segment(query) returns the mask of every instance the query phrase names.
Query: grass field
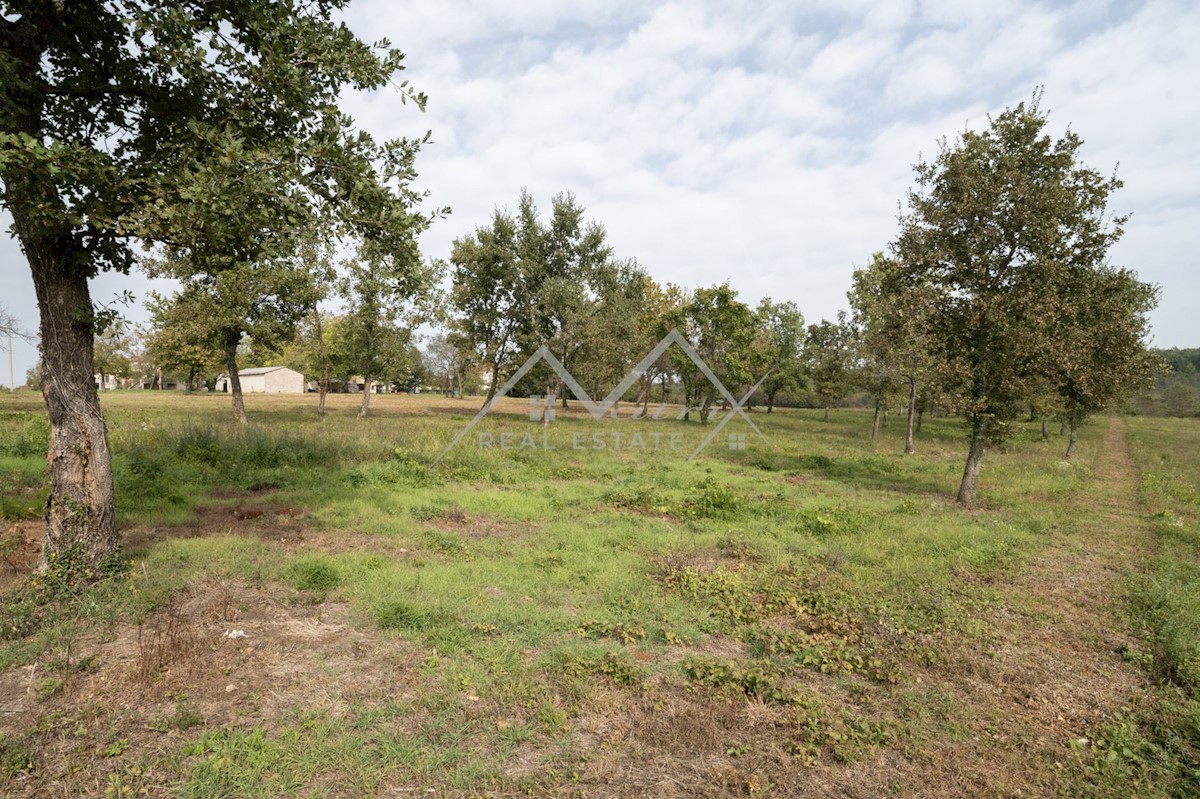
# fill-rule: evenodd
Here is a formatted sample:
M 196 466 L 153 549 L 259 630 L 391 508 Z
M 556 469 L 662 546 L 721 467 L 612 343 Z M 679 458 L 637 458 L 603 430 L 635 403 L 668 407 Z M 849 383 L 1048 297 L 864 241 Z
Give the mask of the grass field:
M 713 428 L 673 421 L 593 421 L 573 410 L 544 431 L 514 399 L 476 431 L 512 448 L 480 448 L 474 433 L 438 463 L 434 459 L 476 412 L 479 400 L 385 396 L 372 399 L 373 418 L 355 422 L 356 398 L 333 395 L 328 419 L 316 419 L 313 398 L 246 398 L 253 425 L 240 431 L 228 421 L 227 396 L 105 393 L 128 572 L 86 591 L 66 594 L 24 579 L 37 552 L 47 429 L 39 396 L 0 395 L 0 569 L 6 594 L 0 625 L 0 795 L 19 797 L 529 796 L 1184 797 L 1200 792 L 1200 457 L 1200 425 L 1195 420 L 1101 419 L 1083 430 L 1079 457 L 1070 463 L 1031 426 L 985 460 L 979 509 L 966 511 L 951 502 L 966 452 L 961 426 L 953 419 L 926 419 L 915 456 L 903 457 L 900 419 L 871 441 L 868 416 L 857 411 L 752 413 L 764 437 L 734 420 L 695 461 L 687 457 Z

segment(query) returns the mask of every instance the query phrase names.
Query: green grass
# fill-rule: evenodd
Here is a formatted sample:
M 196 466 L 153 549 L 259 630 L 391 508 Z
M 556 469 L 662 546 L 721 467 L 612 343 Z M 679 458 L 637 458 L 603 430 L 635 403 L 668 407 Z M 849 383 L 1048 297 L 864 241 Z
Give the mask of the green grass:
M 816 410 L 753 414 L 767 441 L 735 422 L 728 430 L 747 434 L 748 449 L 729 449 L 720 436 L 698 460 L 685 460 L 708 429 L 681 422 L 595 422 L 565 413 L 545 434 L 555 450 L 477 448 L 469 438 L 439 463 L 434 459 L 476 410 L 471 401 L 383 398 L 376 417 L 360 423 L 338 402 L 321 422 L 306 401 L 250 399 L 251 428 L 240 431 L 227 421 L 227 397 L 106 394 L 122 528 L 187 530 L 212 506 L 304 509 L 306 529 L 326 541 L 354 541 L 322 551 L 291 547 L 231 527 L 135 548 L 130 576 L 48 604 L 31 599 L 7 604 L 0 618 L 0 669 L 28 665 L 93 631 L 150 618 L 188 586 L 229 579 L 304 603 L 346 603 L 356 628 L 413 654 L 410 699 L 295 712 L 279 720 L 212 726 L 192 706 L 146 721 L 182 736 L 174 751 L 112 778 L 136 785 L 150 769 L 173 795 L 185 797 L 373 794 L 395 784 L 474 794 L 501 791 L 554 794 L 584 773 L 593 754 L 579 744 L 583 721 L 609 707 L 764 704 L 781 714 L 777 733 L 726 741 L 722 750 L 736 765 L 778 746 L 794 768 L 862 761 L 889 747 L 908 753 L 941 748 L 967 735 L 973 712 L 945 700 L 930 680 L 956 680 L 955 665 L 992 642 L 1000 616 L 1035 612 L 1006 585 L 1046 548 L 1070 540 L 1083 523 L 1075 498 L 1090 486 L 1103 424 L 1083 428 L 1080 462 L 1062 462 L 1057 441 L 1044 445 L 1034 424 L 985 459 L 978 510 L 966 513 L 951 502 L 965 455 L 962 427 L 953 419 L 926 418 L 916 457 L 903 457 L 898 420 L 872 441 L 866 412 L 838 411 L 824 424 Z M 1135 614 L 1146 626 L 1156 674 L 1190 693 L 1200 682 L 1200 564 L 1196 498 L 1200 439 L 1182 440 L 1179 421 L 1135 420 L 1134 441 L 1162 552 L 1136 596 Z M 0 468 L 4 518 L 26 518 L 45 492 L 42 411 L 20 395 L 1 399 Z M 1133 720 L 1096 746 L 1132 756 L 1100 757 L 1081 785 L 1125 785 L 1174 768 L 1183 756 L 1159 741 L 1143 756 L 1144 723 Z M 576 450 L 576 435 L 629 430 L 638 423 L 683 438 L 679 451 Z M 482 422 L 480 432 L 543 435 L 513 407 Z M 505 770 L 518 751 L 540 763 L 515 777 Z M 6 742 L 5 763 L 27 750 Z M 60 698 L 71 691 L 69 678 L 53 692 Z

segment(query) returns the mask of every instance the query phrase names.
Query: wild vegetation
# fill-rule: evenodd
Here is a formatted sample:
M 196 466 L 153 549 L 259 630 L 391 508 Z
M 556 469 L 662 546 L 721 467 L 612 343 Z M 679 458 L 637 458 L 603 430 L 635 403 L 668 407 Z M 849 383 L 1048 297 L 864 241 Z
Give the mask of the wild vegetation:
M 305 399 L 248 397 L 253 426 L 232 424 L 222 396 L 116 391 L 105 395 L 130 569 L 89 588 L 25 581 L 47 485 L 41 459 L 48 428 L 32 398 L 0 399 L 6 587 L 0 648 L 4 795 L 363 795 L 403 789 L 440 795 L 617 796 L 961 796 L 1188 796 L 1195 790 L 1200 607 L 1195 596 L 1199 432 L 1187 420 L 1103 420 L 1082 427 L 1078 456 L 1065 462 L 1058 442 L 1043 443 L 1038 423 L 1019 423 L 972 512 L 952 503 L 961 423 L 946 417 L 925 418 L 916 457 L 902 455 L 903 426 L 889 424 L 872 439 L 870 411 L 781 410 L 754 415 L 768 439 L 739 450 L 719 441 L 700 458 L 612 447 L 613 433 L 654 426 L 692 438 L 703 429 L 680 420 L 596 421 L 568 409 L 544 431 L 555 450 L 461 446 L 436 465 L 433 458 L 476 409 L 472 399 L 377 396 L 371 420 L 355 422 L 358 398 L 334 395 L 323 423 Z M 509 400 L 482 431 L 543 434 L 522 400 Z M 575 434 L 608 440 L 605 450 L 574 448 Z

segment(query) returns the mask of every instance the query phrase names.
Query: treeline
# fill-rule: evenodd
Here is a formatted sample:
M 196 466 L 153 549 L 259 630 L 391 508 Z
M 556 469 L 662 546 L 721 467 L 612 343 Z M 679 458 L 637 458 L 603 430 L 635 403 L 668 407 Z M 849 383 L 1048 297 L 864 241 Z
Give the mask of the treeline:
M 1138 397 L 1133 407 L 1140 414 L 1156 416 L 1187 417 L 1200 417 L 1200 349 L 1174 349 L 1154 350 L 1155 354 L 1163 359 L 1170 370 L 1159 375 L 1152 389 Z
M 515 209 L 497 208 L 488 223 L 455 240 L 446 261 L 423 262 L 413 247 L 397 251 L 364 242 L 354 256 L 335 263 L 328 245 L 307 238 L 289 255 L 244 268 L 196 271 L 185 258 L 146 264 L 151 273 L 179 277 L 185 286 L 175 297 L 154 299 L 155 323 L 148 350 L 162 362 L 193 373 L 221 365 L 235 374 L 239 357 L 288 363 L 326 386 L 333 377 L 383 378 L 401 387 L 424 376 L 462 393 L 477 383 L 490 400 L 500 388 L 567 406 L 571 396 L 555 361 L 592 397 L 603 397 L 633 371 L 623 402 L 676 403 L 705 423 L 715 406 L 744 401 L 771 409 L 781 401 L 831 408 L 854 393 L 875 406 L 874 433 L 884 410 L 900 406 L 907 416 L 905 452 L 914 453 L 917 420 L 930 407 L 962 418 L 968 431 L 968 456 L 958 498 L 969 505 L 986 447 L 1003 442 L 1021 416 L 1057 421 L 1069 435 L 1065 455 L 1071 457 L 1082 421 L 1163 381 L 1195 378 L 1195 363 L 1183 354 L 1172 355 L 1178 377 L 1164 377 L 1164 357 L 1147 351 L 1148 317 L 1159 291 L 1109 262 L 1109 249 L 1122 235 L 1125 218 L 1108 212 L 1108 198 L 1121 182 L 1078 163 L 1081 140 L 1074 132 L 1053 140 L 1037 97 L 993 119 L 988 129 L 943 143 L 935 160 L 920 163 L 894 239 L 854 275 L 849 314 L 807 325 L 794 303 L 765 299 L 751 308 L 728 283 L 691 289 L 657 282 L 634 260 L 616 255 L 604 230 L 568 192 L 556 196 L 544 215 L 527 191 L 518 196 Z M 413 346 L 416 323 L 436 324 L 440 330 L 418 365 Z M 674 346 L 643 362 L 670 331 L 680 331 L 699 359 Z M 339 317 L 323 316 L 319 303 L 337 294 L 346 309 Z

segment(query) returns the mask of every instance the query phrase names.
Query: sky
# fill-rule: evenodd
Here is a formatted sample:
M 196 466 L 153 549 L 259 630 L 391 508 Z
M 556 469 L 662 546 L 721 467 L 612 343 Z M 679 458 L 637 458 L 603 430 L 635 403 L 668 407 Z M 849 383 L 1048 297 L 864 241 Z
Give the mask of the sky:
M 423 0 L 353 0 L 343 18 L 367 42 L 385 37 L 406 54 L 404 78 L 430 98 L 423 114 L 392 90 L 346 96 L 343 106 L 360 127 L 381 138 L 433 134 L 417 159 L 418 187 L 430 193 L 425 206 L 452 208 L 421 237 L 425 256 L 447 258 L 452 241 L 486 224 L 495 206 L 514 208 L 523 187 L 547 210 L 556 192 L 572 192 L 591 218 L 604 224 L 617 257 L 636 259 L 655 279 L 692 288 L 727 281 L 752 305 L 764 296 L 796 302 L 810 323 L 846 308 L 852 273 L 896 237 L 899 205 L 914 182 L 913 163 L 936 155 L 940 140 L 988 125 L 988 116 L 1028 99 L 1040 85 L 1053 136 L 1071 128 L 1083 138 L 1082 162 L 1126 183 L 1110 200 L 1111 210 L 1132 215 L 1111 259 L 1161 287 L 1160 307 L 1151 316 L 1154 346 L 1200 347 L 1195 315 L 1200 299 L 1200 181 L 1200 47 L 1200 5 L 1186 2 L 890 2 L 594 2 Z M 35 330 L 36 304 L 27 266 L 14 240 L 0 240 L 0 302 Z M 108 303 L 126 289 L 142 300 L 151 284 L 145 277 L 105 275 L 93 282 L 94 300 Z M 16 343 L 14 362 L 17 384 L 37 358 L 35 347 Z M 7 359 L 0 356 L 0 382 L 8 383 Z M 125 311 L 136 322 L 146 314 L 133 306 Z

